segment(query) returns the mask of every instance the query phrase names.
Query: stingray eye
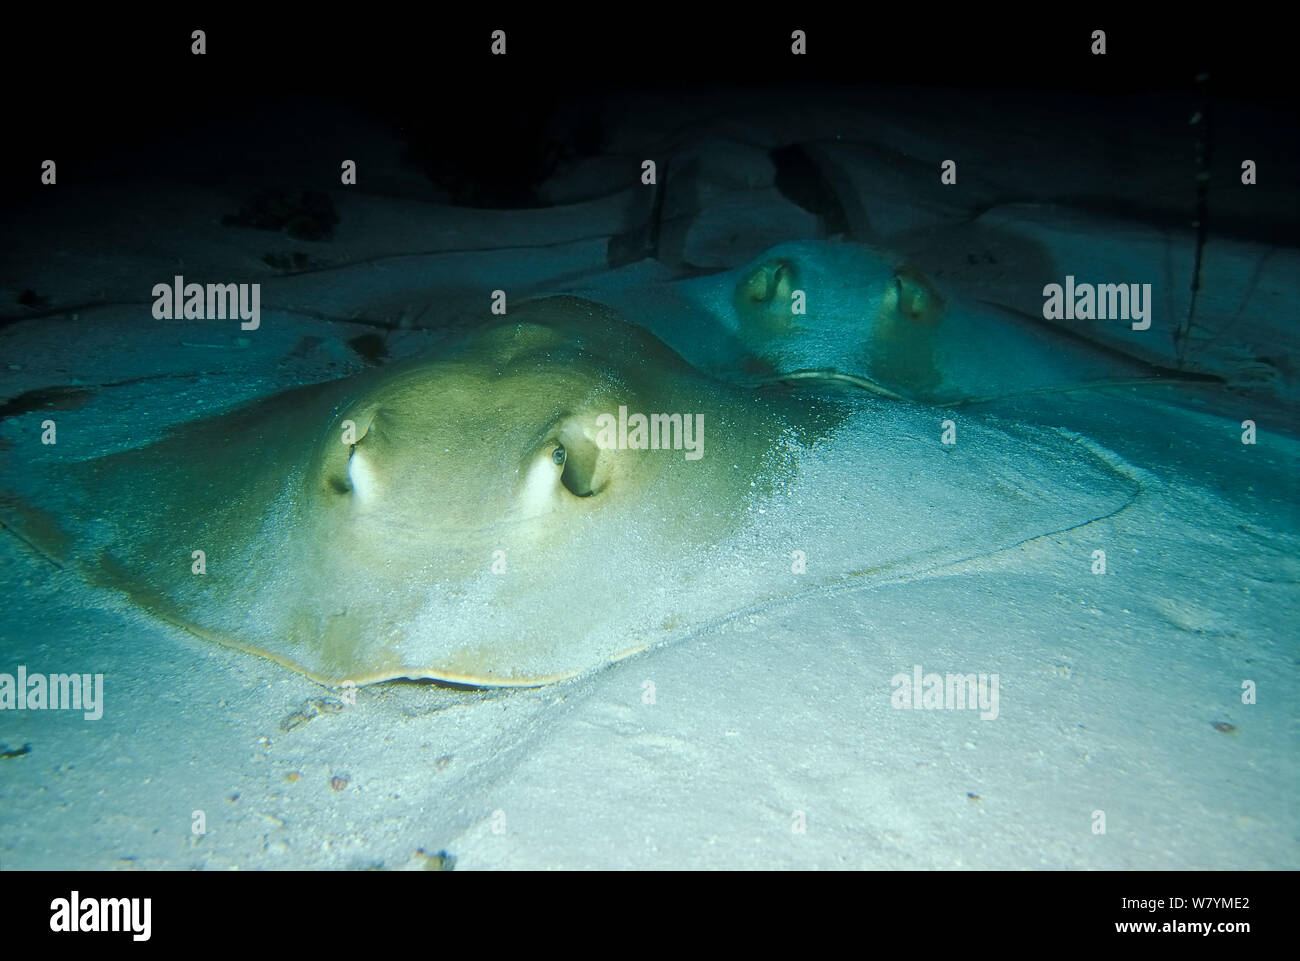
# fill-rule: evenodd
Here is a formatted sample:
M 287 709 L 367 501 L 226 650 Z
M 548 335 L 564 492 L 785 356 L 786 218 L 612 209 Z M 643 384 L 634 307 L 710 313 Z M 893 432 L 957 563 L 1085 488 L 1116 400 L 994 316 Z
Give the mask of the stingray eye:
M 526 511 L 544 511 L 571 497 L 588 498 L 599 492 L 605 485 L 605 471 L 600 470 L 599 447 L 586 436 L 580 423 L 571 418 L 559 424 L 559 429 L 551 438 L 531 455 L 519 491 L 520 505 Z
M 601 466 L 601 451 L 593 439 L 588 437 L 578 422 L 572 421 L 562 425 L 556 447 L 551 456 L 555 464 L 562 466 L 559 482 L 571 494 L 578 497 L 589 497 L 600 492 L 607 481 L 607 473 Z
M 920 273 L 914 269 L 905 266 L 898 269 L 895 274 L 893 287 L 896 306 L 899 312 L 908 318 L 920 322 L 932 322 L 938 319 L 944 305 L 943 299 Z
M 373 438 L 380 414 L 376 411 L 368 415 L 364 412 L 343 420 L 338 424 L 340 445 L 346 450 L 346 459 L 342 461 L 337 453 L 331 455 L 332 469 L 326 481 L 329 488 L 338 494 L 352 494 L 361 497 L 373 496 L 376 492 L 375 460 L 379 453 L 375 448 Z
M 378 489 L 378 477 L 375 470 L 375 466 L 365 452 L 354 445 L 351 450 L 347 466 L 347 476 L 350 488 L 354 497 L 361 501 L 365 501 L 375 496 Z

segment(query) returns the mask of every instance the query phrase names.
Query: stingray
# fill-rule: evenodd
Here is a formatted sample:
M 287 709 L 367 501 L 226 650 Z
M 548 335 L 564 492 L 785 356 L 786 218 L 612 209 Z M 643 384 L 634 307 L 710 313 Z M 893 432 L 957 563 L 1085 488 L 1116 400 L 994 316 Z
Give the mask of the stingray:
M 610 298 L 699 367 L 736 384 L 850 385 L 888 398 L 942 406 L 964 405 L 1019 395 L 1121 385 L 1213 381 L 1218 379 L 1160 368 L 1069 331 L 994 304 L 946 299 L 924 274 L 880 250 L 860 244 L 802 241 L 781 244 L 736 271 L 680 282 L 668 298 L 608 291 Z
M 200 637 L 271 658 L 326 684 L 424 678 L 484 686 L 534 686 L 588 672 L 642 649 L 805 594 L 921 576 L 1122 510 L 1134 494 L 1133 481 L 1074 437 L 970 421 L 956 447 L 940 444 L 938 421 L 926 410 L 872 400 L 856 405 L 757 395 L 702 376 L 659 340 L 605 308 L 570 296 L 516 306 L 507 320 L 469 333 L 437 352 L 339 380 L 285 391 L 220 416 L 179 426 L 155 443 L 80 462 L 39 464 L 49 447 L 4 478 L 0 512 L 5 527 L 53 562 Z M 638 429 L 635 414 L 660 415 L 658 444 Z M 675 434 L 673 415 L 694 428 L 690 439 Z

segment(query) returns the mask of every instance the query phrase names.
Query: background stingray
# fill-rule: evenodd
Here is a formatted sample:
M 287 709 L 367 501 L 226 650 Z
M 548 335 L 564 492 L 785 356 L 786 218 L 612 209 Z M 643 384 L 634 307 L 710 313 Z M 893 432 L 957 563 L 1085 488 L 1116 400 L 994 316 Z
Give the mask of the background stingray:
M 58 562 L 73 565 L 93 582 L 120 590 L 148 611 L 211 640 L 258 652 L 329 683 L 424 677 L 484 685 L 531 685 L 569 677 L 741 611 L 812 590 L 909 577 L 1121 510 L 1133 494 L 1133 482 L 1069 438 L 1042 432 L 1011 434 L 971 421 L 957 446 L 941 445 L 934 415 L 908 406 L 874 402 L 855 408 L 741 393 L 695 373 L 663 344 L 597 305 L 564 296 L 521 306 L 504 323 L 472 333 L 442 354 L 272 396 L 228 414 L 183 426 L 159 443 L 85 462 L 12 472 L 3 506 L 5 525 Z M 597 442 L 597 417 L 619 410 L 704 416 L 703 457 L 691 461 L 682 450 L 605 450 Z M 207 570 L 195 574 L 195 551 L 202 550 Z
M 783 380 L 804 383 L 847 382 L 887 397 L 933 404 L 960 404 L 1023 394 L 1167 379 L 1210 380 L 1216 379 L 1164 369 L 1023 314 L 994 304 L 946 298 L 926 275 L 878 249 L 852 242 L 799 241 L 780 244 L 738 269 L 647 291 L 621 292 L 608 282 L 591 295 L 613 302 L 682 353 L 693 364 L 731 382 L 748 385 Z M 805 311 L 794 313 L 792 297 L 802 291 Z

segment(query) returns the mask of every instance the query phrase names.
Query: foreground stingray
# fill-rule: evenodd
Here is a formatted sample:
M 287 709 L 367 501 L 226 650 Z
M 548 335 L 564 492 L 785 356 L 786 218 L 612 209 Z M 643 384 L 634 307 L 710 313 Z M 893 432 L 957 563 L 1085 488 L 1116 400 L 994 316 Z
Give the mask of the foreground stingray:
M 8 528 L 44 554 L 202 637 L 271 657 L 326 683 L 424 677 L 481 685 L 535 685 L 579 674 L 645 647 L 795 594 L 909 577 L 1117 511 L 1132 497 L 1132 483 L 1073 440 L 1046 433 L 1017 436 L 971 422 L 955 447 L 939 443 L 939 422 L 922 410 L 875 401 L 859 408 L 789 406 L 737 392 L 695 373 L 664 345 L 595 304 L 564 296 L 522 306 L 505 323 L 475 332 L 439 355 L 273 396 L 226 415 L 184 426 L 157 444 L 81 463 L 29 463 L 4 478 L 0 514 Z M 637 413 L 671 415 L 657 449 L 642 447 Z

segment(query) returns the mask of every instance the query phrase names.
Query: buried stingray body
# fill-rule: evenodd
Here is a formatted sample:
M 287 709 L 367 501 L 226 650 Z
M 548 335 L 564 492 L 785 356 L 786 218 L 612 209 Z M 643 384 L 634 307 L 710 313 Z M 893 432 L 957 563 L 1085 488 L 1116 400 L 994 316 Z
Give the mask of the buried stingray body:
M 520 306 L 509 321 L 471 333 L 447 351 L 341 380 L 287 391 L 225 415 L 183 426 L 153 445 L 61 467 L 26 494 L 9 488 L 0 505 L 5 526 L 50 557 L 196 635 L 270 657 L 328 684 L 422 677 L 482 685 L 534 685 L 580 674 L 648 646 L 792 594 L 881 577 L 895 578 L 985 553 L 1119 509 L 1130 495 L 1126 482 L 1066 441 L 1053 450 L 972 424 L 962 453 L 941 447 L 924 413 L 876 401 L 859 410 L 740 393 L 697 374 L 661 343 L 595 304 L 563 296 Z M 703 415 L 703 457 L 688 459 L 684 450 L 602 449 L 596 419 L 622 407 L 632 412 Z M 791 574 L 791 549 L 806 552 L 809 573 Z M 62 487 L 67 499 L 51 504 L 40 484 Z M 1077 461 L 1067 482 L 1054 476 L 1068 457 Z M 834 439 L 845 432 L 854 442 L 836 450 Z
M 269 655 L 324 681 L 366 682 L 407 675 L 483 684 L 542 683 L 640 645 L 620 637 L 598 654 L 584 649 L 583 582 L 594 583 L 584 543 L 626 539 L 628 549 L 660 538 L 687 547 L 736 523 L 735 507 L 758 475 L 782 421 L 759 405 L 735 403 L 661 345 L 592 304 L 557 298 L 516 309 L 511 321 L 473 333 L 446 352 L 329 383 L 289 390 L 220 417 L 183 426 L 159 443 L 72 466 L 80 517 L 99 517 L 76 538 L 28 511 L 17 532 L 59 560 L 79 561 L 92 581 L 121 590 L 150 611 L 206 637 Z M 703 457 L 689 461 L 684 450 L 601 450 L 596 418 L 622 406 L 638 412 L 704 414 Z M 504 603 L 528 615 L 495 637 L 483 630 Z M 202 550 L 205 573 L 194 573 L 193 552 Z

